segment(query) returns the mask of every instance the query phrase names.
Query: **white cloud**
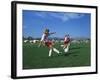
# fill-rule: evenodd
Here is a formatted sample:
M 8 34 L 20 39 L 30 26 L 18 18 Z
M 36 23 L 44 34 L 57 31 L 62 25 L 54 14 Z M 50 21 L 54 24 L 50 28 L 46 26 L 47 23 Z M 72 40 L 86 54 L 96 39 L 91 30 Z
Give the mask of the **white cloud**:
M 51 17 L 52 16 L 56 18 L 63 20 L 61 21 L 66 21 L 72 19 L 77 19 L 83 17 L 81 16 L 85 16 L 83 14 L 75 13 L 58 13 L 60 14 L 56 13 L 51 13 Z
M 59 19 L 63 21 L 63 22 L 67 21 L 71 19 L 78 19 L 84 16 L 84 14 L 80 13 L 68 13 L 64 12 L 60 13 L 56 12 L 36 12 L 35 14 L 40 17 L 42 18 L 51 17 Z
M 35 12 L 36 15 L 42 18 L 45 18 L 47 15 L 47 13 L 45 12 Z

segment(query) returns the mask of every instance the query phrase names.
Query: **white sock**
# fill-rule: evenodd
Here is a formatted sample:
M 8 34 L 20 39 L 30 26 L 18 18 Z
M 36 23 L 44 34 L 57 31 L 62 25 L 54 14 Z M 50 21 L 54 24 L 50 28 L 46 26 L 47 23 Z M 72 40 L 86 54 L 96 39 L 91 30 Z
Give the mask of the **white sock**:
M 49 51 L 49 56 L 51 56 L 52 50 L 51 48 Z
M 59 50 L 58 50 L 55 48 L 53 48 L 53 51 L 59 54 L 60 53 Z
M 68 47 L 64 49 L 64 52 L 68 52 L 69 48 L 69 46 L 66 46 Z

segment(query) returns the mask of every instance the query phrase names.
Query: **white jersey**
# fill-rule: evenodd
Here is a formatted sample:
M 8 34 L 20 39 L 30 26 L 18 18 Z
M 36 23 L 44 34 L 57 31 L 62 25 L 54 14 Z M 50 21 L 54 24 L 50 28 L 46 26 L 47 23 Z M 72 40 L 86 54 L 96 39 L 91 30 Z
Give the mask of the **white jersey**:
M 69 42 L 70 41 L 70 37 L 65 36 L 67 37 L 64 38 L 64 42 Z
M 41 38 L 41 41 L 47 41 L 48 40 L 48 36 L 45 34 L 43 34 Z
M 65 36 L 64 41 L 67 41 L 67 37 L 66 38 Z

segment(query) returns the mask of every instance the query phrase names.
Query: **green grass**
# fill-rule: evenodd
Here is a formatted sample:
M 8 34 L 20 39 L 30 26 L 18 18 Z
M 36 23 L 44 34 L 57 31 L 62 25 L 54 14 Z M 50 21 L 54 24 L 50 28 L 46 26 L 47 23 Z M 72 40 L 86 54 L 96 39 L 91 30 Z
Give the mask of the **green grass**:
M 38 48 L 38 44 L 24 43 L 23 44 L 23 69 L 33 69 L 46 68 L 50 68 L 65 67 L 75 67 L 84 66 L 88 66 L 92 65 L 89 63 L 91 62 L 90 59 L 91 58 L 90 55 L 91 57 L 90 52 L 90 44 L 88 43 L 75 44 L 71 44 L 69 52 L 66 54 L 64 53 L 62 48 L 61 48 L 59 43 L 54 46 L 59 50 L 63 52 L 62 54 L 58 55 L 57 53 L 53 52 L 51 57 L 48 57 L 48 53 L 49 49 L 47 47 L 43 46 L 42 46 Z

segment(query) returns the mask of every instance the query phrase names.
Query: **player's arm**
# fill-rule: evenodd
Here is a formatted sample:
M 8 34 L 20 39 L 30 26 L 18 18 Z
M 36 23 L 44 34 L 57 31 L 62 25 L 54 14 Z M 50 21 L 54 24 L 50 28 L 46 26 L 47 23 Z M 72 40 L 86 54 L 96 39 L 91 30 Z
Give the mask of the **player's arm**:
M 49 33 L 49 35 L 55 34 L 57 32 L 51 32 L 53 33 Z

